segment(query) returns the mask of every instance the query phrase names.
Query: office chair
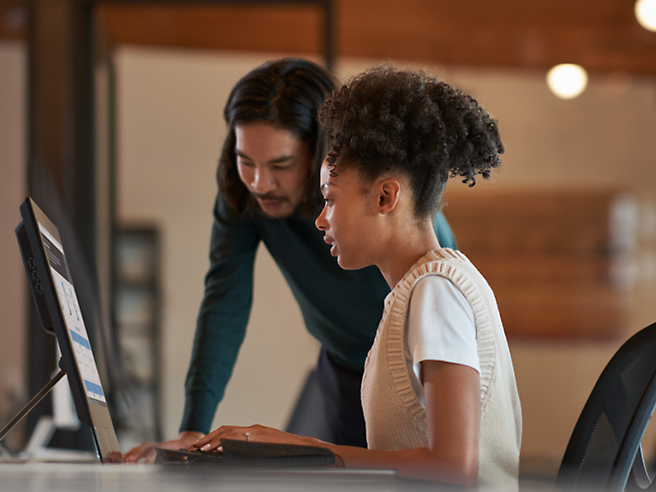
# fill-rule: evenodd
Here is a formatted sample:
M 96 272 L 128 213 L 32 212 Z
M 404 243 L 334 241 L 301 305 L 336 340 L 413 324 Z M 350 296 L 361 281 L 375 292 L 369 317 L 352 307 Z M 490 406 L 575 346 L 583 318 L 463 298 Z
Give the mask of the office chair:
M 640 331 L 625 342 L 606 365 L 590 395 L 576 424 L 564 455 L 555 484 L 555 491 L 597 491 L 618 492 L 630 488 L 636 490 L 651 488 L 651 479 L 646 470 L 640 444 L 656 404 L 656 322 Z

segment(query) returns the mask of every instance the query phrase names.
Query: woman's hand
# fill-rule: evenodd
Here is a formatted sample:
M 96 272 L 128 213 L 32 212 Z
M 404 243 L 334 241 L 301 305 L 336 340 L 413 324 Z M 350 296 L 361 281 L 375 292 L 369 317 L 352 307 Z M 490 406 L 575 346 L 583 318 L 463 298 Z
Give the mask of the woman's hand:
M 462 365 L 430 360 L 421 362 L 426 410 L 429 447 L 397 450 L 371 450 L 357 447 L 333 445 L 314 438 L 290 434 L 273 428 L 257 425 L 248 427 L 222 426 L 193 443 L 193 448 L 205 451 L 221 452 L 221 439 L 228 439 L 257 442 L 269 442 L 316 446 L 328 448 L 341 458 L 347 468 L 396 469 L 399 476 L 462 485 L 472 485 L 477 482 L 479 461 L 480 397 L 479 374 L 475 369 Z
M 217 452 L 221 451 L 221 439 L 227 439 L 257 442 L 263 442 L 304 445 L 321 445 L 322 441 L 314 438 L 287 433 L 274 428 L 258 425 L 248 426 L 250 427 L 227 426 L 223 426 L 211 432 L 202 438 L 193 443 L 193 447 L 202 451 L 213 451 Z

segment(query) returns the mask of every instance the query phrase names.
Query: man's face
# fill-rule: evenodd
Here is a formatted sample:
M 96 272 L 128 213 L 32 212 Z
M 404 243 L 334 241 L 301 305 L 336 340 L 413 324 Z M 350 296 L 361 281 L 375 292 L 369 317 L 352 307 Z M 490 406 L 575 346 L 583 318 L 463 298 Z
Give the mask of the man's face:
M 241 180 L 259 204 L 264 214 L 272 218 L 284 218 L 290 216 L 306 199 L 306 185 L 312 162 L 309 143 L 299 139 L 289 131 L 277 128 L 268 123 L 252 123 L 235 127 L 236 139 L 235 152 L 237 156 L 237 168 Z

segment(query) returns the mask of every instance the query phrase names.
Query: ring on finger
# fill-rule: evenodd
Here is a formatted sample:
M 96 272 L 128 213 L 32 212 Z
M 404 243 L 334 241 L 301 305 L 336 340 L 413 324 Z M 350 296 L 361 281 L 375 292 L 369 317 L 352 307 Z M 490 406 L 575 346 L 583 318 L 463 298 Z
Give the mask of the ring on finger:
M 250 432 L 249 434 L 249 432 L 245 432 L 245 436 L 247 441 L 249 441 Z

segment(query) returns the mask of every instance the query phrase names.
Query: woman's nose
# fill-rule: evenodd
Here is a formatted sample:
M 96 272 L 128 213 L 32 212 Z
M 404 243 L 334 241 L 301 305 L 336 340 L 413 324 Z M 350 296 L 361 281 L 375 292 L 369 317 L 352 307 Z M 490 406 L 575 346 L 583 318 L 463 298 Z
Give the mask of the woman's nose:
M 326 207 L 324 206 L 320 214 L 317 218 L 315 222 L 315 226 L 320 230 L 323 231 L 327 230 L 327 222 L 325 218 Z

